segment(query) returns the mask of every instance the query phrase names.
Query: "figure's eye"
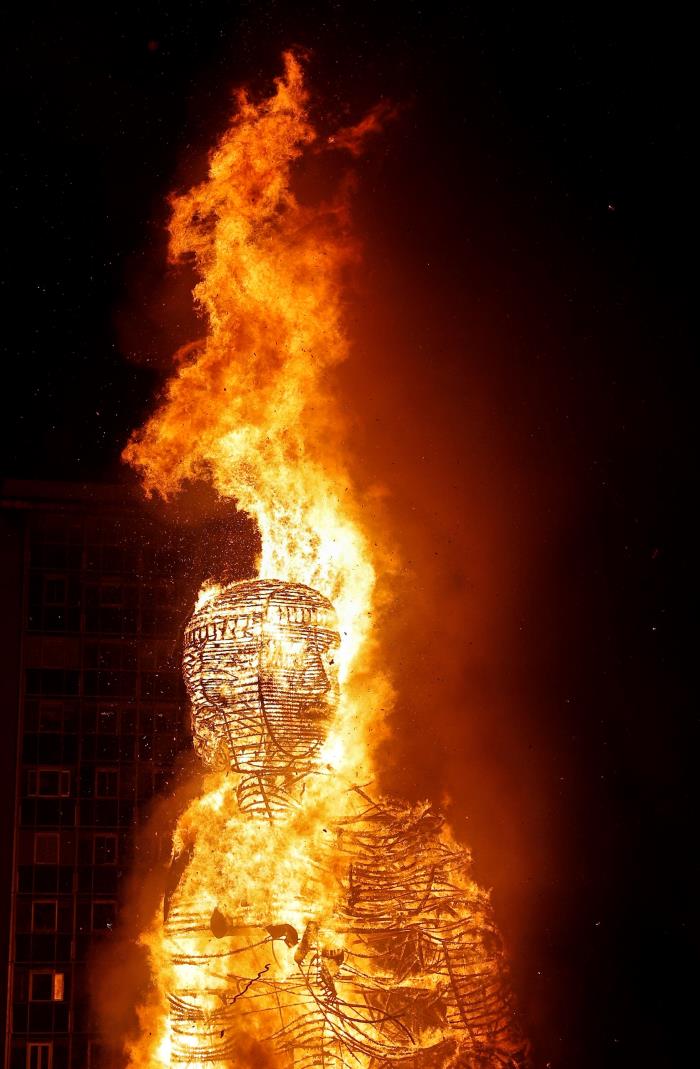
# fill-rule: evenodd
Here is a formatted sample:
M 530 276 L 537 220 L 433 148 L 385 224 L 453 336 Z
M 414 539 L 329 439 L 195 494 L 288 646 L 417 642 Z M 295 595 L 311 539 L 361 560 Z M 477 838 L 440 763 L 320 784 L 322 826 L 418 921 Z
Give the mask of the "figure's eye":
M 269 643 L 266 650 L 266 659 L 269 666 L 281 668 L 294 668 L 302 664 L 305 658 L 308 645 L 305 641 L 294 640 L 285 636 L 285 637 Z

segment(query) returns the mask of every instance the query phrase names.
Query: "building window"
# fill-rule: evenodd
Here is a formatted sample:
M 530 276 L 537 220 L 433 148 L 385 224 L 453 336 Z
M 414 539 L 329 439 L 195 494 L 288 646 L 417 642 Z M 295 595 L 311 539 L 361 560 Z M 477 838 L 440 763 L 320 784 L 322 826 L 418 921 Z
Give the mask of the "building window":
M 88 1047 L 88 1069 L 102 1069 L 105 1063 L 105 1050 L 103 1045 L 97 1041 L 90 1041 Z
M 44 1042 L 40 1043 L 36 1043 L 32 1042 L 27 1045 L 26 1069 L 52 1069 L 52 1044 Z
M 42 832 L 35 834 L 34 841 L 34 862 L 38 865 L 57 865 L 59 862 L 59 837 L 58 833 L 50 833 Z
M 32 930 L 35 932 L 53 932 L 57 930 L 57 911 L 58 905 L 56 900 L 39 900 L 32 903 Z
M 54 797 L 66 797 L 70 795 L 70 770 L 51 768 L 29 769 L 27 775 L 29 796 Z
M 49 697 L 74 696 L 80 693 L 80 671 L 56 668 L 49 668 L 37 669 L 29 668 L 26 673 L 26 690 L 28 695 L 42 695 Z
M 64 973 L 51 970 L 32 970 L 30 973 L 29 1000 L 35 1002 L 64 1001 Z
M 117 709 L 111 708 L 103 708 L 99 710 L 97 718 L 97 728 L 100 733 L 109 734 L 113 734 L 118 732 L 118 713 Z
M 108 607 L 118 607 L 122 605 L 123 601 L 123 590 L 122 586 L 114 583 L 102 583 L 100 586 L 100 605 Z
M 98 798 L 113 798 L 118 797 L 119 779 L 118 769 L 112 768 L 97 768 L 95 774 L 95 796 Z
M 94 840 L 94 865 L 99 866 L 103 866 L 116 864 L 117 858 L 117 836 L 114 834 L 96 834 Z
M 49 575 L 44 577 L 44 600 L 46 605 L 66 605 L 66 600 L 67 586 L 65 576 L 53 576 Z
M 92 905 L 92 929 L 95 931 L 110 931 L 113 929 L 116 915 L 116 902 L 105 900 L 103 901 L 95 901 Z
M 39 731 L 47 733 L 61 732 L 63 727 L 63 718 L 64 704 L 59 702 L 47 702 L 43 701 L 39 703 Z

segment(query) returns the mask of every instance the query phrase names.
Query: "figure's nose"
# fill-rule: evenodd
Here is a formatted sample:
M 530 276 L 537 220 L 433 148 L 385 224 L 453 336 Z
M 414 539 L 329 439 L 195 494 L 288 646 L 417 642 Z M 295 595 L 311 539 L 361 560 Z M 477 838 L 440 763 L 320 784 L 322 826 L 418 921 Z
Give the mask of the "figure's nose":
M 305 681 L 309 687 L 313 689 L 315 693 L 324 694 L 331 689 L 331 683 L 320 653 L 318 649 L 314 646 L 310 646 L 308 652 L 304 671 Z

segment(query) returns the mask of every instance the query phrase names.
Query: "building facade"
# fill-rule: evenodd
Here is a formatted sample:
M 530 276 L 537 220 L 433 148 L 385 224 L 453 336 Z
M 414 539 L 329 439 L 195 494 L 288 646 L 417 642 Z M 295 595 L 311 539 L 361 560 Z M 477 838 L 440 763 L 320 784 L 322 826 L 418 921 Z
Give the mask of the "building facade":
M 133 495 L 118 488 L 10 482 L 4 484 L 1 516 L 4 595 L 2 697 L 6 725 L 2 773 L 4 901 L 0 906 L 11 919 L 5 942 L 7 1012 L 5 1069 L 98 1069 L 109 1061 L 100 1047 L 91 1003 L 89 962 L 97 947 L 114 936 L 125 878 L 132 864 L 138 827 L 146 819 L 154 796 L 169 783 L 179 754 L 190 742 L 179 665 L 179 637 L 199 579 L 193 566 L 193 534 L 160 521 Z

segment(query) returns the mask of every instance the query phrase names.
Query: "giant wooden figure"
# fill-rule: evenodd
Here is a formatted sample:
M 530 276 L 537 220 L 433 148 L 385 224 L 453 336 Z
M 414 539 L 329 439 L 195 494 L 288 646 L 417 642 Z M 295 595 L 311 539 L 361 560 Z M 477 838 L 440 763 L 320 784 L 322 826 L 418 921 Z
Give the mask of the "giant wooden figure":
M 506 964 L 487 895 L 471 880 L 469 854 L 453 840 L 441 816 L 430 805 L 413 806 L 374 797 L 369 787 L 339 782 L 325 762 L 323 748 L 339 702 L 335 656 L 340 640 L 334 609 L 325 597 L 301 584 L 260 580 L 233 584 L 215 593 L 191 618 L 185 634 L 184 672 L 191 703 L 195 746 L 205 764 L 220 772 L 222 786 L 206 815 L 180 827 L 165 900 L 163 946 L 169 962 L 170 1061 L 172 1066 L 243 1066 L 252 1062 L 294 1069 L 340 1069 L 522 1067 L 528 1060 L 510 998 Z

